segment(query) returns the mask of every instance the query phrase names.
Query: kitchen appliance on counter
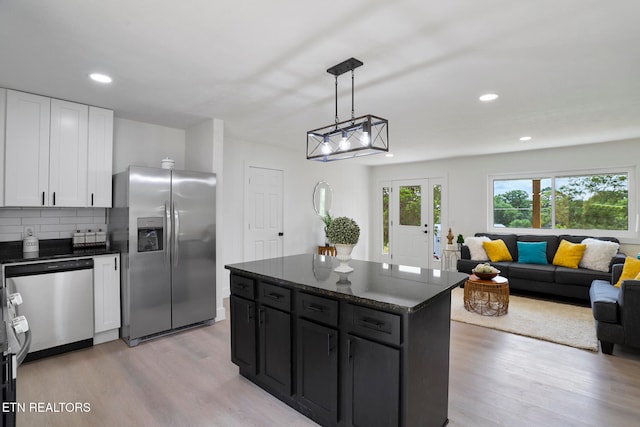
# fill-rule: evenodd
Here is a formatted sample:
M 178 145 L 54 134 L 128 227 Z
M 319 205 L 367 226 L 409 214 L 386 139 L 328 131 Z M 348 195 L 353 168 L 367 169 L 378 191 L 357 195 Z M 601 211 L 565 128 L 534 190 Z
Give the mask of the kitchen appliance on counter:
M 120 251 L 122 258 L 121 280 L 122 298 L 122 320 L 121 337 L 130 346 L 135 346 L 142 341 L 190 327 L 213 323 L 216 313 L 216 265 L 215 242 L 216 208 L 215 204 L 216 178 L 214 174 L 145 167 L 131 166 L 127 171 L 114 175 L 113 193 L 114 197 L 113 207 L 108 214 L 112 248 Z
M 93 259 L 76 259 L 45 262 L 23 263 L 4 266 L 6 292 L 10 294 L 19 293 L 23 301 L 19 308 L 19 314 L 27 318 L 31 332 L 31 339 L 29 351 L 24 360 L 28 361 L 93 345 L 94 321 L 93 308 L 94 304 L 93 293 Z

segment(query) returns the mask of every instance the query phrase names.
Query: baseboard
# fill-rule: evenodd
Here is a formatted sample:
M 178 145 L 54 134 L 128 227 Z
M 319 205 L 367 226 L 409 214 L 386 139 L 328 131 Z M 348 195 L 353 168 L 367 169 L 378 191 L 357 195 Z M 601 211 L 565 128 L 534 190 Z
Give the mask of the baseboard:
M 93 338 L 94 345 L 116 340 L 119 339 L 119 328 L 118 328 L 98 333 L 94 335 L 94 340 Z

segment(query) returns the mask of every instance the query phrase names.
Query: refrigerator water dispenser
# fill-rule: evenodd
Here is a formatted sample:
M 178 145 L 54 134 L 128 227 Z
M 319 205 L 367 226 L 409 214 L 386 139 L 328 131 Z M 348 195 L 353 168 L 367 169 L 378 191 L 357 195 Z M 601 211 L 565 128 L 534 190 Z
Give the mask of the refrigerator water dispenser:
M 143 217 L 141 218 L 137 218 L 138 252 L 146 252 L 163 251 L 164 222 L 162 217 Z

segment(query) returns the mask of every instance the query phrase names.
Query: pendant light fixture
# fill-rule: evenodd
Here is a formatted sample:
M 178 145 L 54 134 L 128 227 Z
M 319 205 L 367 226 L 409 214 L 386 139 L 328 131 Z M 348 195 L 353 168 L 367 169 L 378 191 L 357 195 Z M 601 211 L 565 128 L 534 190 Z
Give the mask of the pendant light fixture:
M 351 58 L 328 69 L 327 72 L 335 76 L 335 123 L 316 129 L 307 132 L 307 159 L 325 162 L 388 152 L 389 148 L 388 139 L 388 120 L 375 116 L 369 115 L 354 117 L 354 69 L 362 66 L 364 62 Z M 351 71 L 352 88 L 351 93 L 351 120 L 340 122 L 338 116 L 338 76 Z

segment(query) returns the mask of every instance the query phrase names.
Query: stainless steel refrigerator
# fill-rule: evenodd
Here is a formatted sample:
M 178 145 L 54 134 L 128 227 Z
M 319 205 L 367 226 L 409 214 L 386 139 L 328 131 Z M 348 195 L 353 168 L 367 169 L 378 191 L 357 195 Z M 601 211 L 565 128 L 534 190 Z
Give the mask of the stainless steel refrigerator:
M 122 327 L 121 336 L 130 347 L 142 341 L 191 326 L 213 323 L 216 313 L 216 261 L 215 244 L 216 208 L 215 204 L 216 178 L 214 174 L 132 166 L 127 171 L 114 175 L 113 198 L 113 207 L 109 212 L 109 226 L 112 246 L 121 252 Z

